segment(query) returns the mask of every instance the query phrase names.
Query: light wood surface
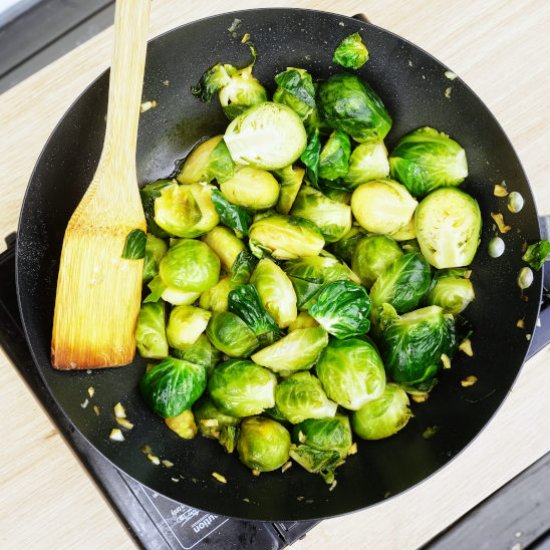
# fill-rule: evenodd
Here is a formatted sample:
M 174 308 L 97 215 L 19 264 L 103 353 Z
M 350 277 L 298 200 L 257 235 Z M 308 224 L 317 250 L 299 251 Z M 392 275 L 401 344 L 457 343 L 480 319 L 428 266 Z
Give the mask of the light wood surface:
M 500 121 L 516 149 L 530 178 L 541 213 L 550 213 L 550 150 L 550 4 L 544 0 L 473 1 L 401 0 L 330 1 L 326 0 L 251 1 L 157 0 L 153 3 L 151 36 L 199 17 L 236 9 L 273 6 L 296 6 L 333 11 L 348 15 L 364 11 L 373 22 L 416 43 L 450 66 L 477 92 Z M 324 522 L 292 547 L 298 550 L 314 549 L 365 548 L 398 550 L 418 547 L 537 459 L 550 450 L 549 347 L 526 364 L 508 399 L 482 434 L 457 459 L 415 489 L 365 511 Z M 2 443 L 0 466 L 0 547 L 8 549 L 33 548 L 127 549 L 135 547 L 99 492 L 6 359 L 0 355 L 0 439 Z M 0 102 L 0 237 L 15 229 L 27 180 L 37 157 L 53 127 L 73 100 L 110 62 L 112 31 L 106 31 L 3 95 Z M 510 548 L 518 541 L 510 533 Z

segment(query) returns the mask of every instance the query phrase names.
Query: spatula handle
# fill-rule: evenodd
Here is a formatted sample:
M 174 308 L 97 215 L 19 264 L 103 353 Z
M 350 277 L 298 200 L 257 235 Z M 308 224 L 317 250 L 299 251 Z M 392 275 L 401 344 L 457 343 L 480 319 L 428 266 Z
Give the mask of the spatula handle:
M 109 97 L 105 143 L 103 150 L 104 155 L 110 155 L 109 159 L 103 159 L 113 164 L 117 169 L 135 171 L 136 146 L 146 53 L 150 5 L 150 0 L 116 0 L 115 17 L 115 36 L 113 60 L 110 74 Z

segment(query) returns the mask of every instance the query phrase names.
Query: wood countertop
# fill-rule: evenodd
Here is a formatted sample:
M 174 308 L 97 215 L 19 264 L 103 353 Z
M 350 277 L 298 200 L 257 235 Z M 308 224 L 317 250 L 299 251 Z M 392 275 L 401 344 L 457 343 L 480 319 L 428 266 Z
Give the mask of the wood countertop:
M 151 36 L 190 21 L 213 14 L 245 8 L 287 6 L 319 9 L 349 15 L 362 12 L 374 23 L 407 38 L 447 64 L 469 84 L 496 116 L 514 145 L 533 187 L 540 213 L 550 213 L 550 6 L 545 0 L 487 1 L 388 0 L 336 1 L 321 0 L 253 1 L 155 0 L 152 11 Z M 550 346 L 526 363 L 507 400 L 480 436 L 454 461 L 414 489 L 367 510 L 322 523 L 292 547 L 297 550 L 349 548 L 402 549 L 417 548 L 550 450 L 550 368 Z M 0 352 L 0 439 L 2 443 L 0 466 L 0 547 L 7 549 L 33 548 L 128 549 L 136 547 L 99 491 L 7 359 Z M 0 96 L 0 238 L 16 229 L 21 201 L 33 166 L 51 130 L 79 93 L 109 65 L 113 32 L 107 30 Z

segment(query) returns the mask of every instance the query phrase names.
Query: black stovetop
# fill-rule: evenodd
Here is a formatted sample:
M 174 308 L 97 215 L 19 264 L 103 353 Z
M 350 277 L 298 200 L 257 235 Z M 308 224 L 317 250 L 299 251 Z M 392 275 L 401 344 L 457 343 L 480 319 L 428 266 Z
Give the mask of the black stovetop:
M 49 393 L 35 367 L 25 339 L 18 311 L 15 282 L 15 234 L 6 239 L 9 248 L 0 255 L 0 345 L 72 448 L 93 477 L 132 536 L 145 550 L 248 550 L 279 550 L 299 539 L 318 522 L 313 521 L 276 523 L 242 521 L 215 515 L 186 506 L 156 493 L 117 469 L 102 455 L 75 429 Z

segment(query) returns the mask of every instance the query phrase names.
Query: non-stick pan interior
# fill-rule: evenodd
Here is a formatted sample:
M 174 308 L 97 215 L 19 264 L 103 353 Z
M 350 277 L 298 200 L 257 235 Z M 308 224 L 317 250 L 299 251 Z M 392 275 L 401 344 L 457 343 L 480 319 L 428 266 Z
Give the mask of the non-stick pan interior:
M 222 132 L 227 124 L 217 101 L 203 105 L 189 92 L 206 68 L 222 60 L 242 67 L 250 62 L 250 50 L 239 41 L 245 32 L 250 33 L 259 53 L 254 74 L 272 90 L 273 75 L 289 66 L 304 67 L 322 79 L 339 70 L 331 64 L 333 49 L 344 36 L 359 30 L 370 51 L 370 61 L 359 71 L 381 95 L 395 123 L 386 143 L 390 149 L 398 137 L 419 126 L 430 125 L 458 140 L 467 150 L 470 174 L 463 188 L 479 200 L 484 222 L 481 246 L 473 267 L 472 279 L 477 297 L 465 315 L 474 325 L 473 359 L 459 353 L 426 403 L 413 405 L 414 418 L 403 432 L 383 442 L 359 442 L 359 452 L 337 471 L 338 486 L 331 492 L 320 477 L 308 474 L 296 465 L 284 474 L 274 473 L 253 477 L 234 455 L 226 455 L 218 443 L 198 437 L 192 441 L 181 440 L 144 406 L 136 387 L 146 363 L 138 359 L 128 367 L 102 371 L 71 373 L 54 371 L 50 365 L 50 337 L 59 257 L 65 225 L 92 177 L 100 152 L 105 123 L 108 77 L 105 73 L 73 105 L 51 136 L 34 171 L 23 206 L 18 238 L 17 275 L 22 316 L 36 364 L 52 393 L 78 430 L 118 467 L 160 493 L 194 507 L 229 516 L 265 520 L 289 520 L 317 518 L 357 510 L 411 487 L 443 466 L 477 435 L 503 400 L 517 374 L 529 345 L 527 335 L 535 326 L 541 283 L 538 273 L 532 286 L 522 296 L 516 282 L 523 244 L 540 238 L 534 201 L 518 159 L 502 130 L 484 105 L 460 79 L 451 80 L 444 75 L 447 68 L 411 44 L 380 28 L 337 15 L 304 10 L 268 9 L 221 15 L 180 27 L 152 41 L 149 46 L 143 100 L 156 100 L 158 106 L 141 115 L 137 162 L 140 184 L 167 176 L 199 139 Z M 512 228 L 504 237 L 507 250 L 500 259 L 488 258 L 487 242 L 497 233 L 489 213 L 501 211 Z M 109 440 L 109 431 L 116 426 L 112 408 L 120 400 L 135 426 L 122 443 Z M 521 214 L 509 214 L 504 199 L 493 196 L 493 184 L 504 181 L 526 199 Z M 154 455 L 174 462 L 174 467 L 155 466 L 141 450 L 147 444 Z M 459 381 L 473 373 L 479 383 L 464 389 Z M 223 486 L 210 475 L 216 470 L 229 481 Z M 241 21 L 235 37 L 228 29 L 237 18 Z M 526 330 L 516 328 L 517 320 L 524 319 Z M 427 428 L 432 428 L 433 437 L 422 437 Z M 96 389 L 93 398 L 88 398 L 88 387 Z M 99 415 L 94 414 L 93 405 L 99 406 Z

